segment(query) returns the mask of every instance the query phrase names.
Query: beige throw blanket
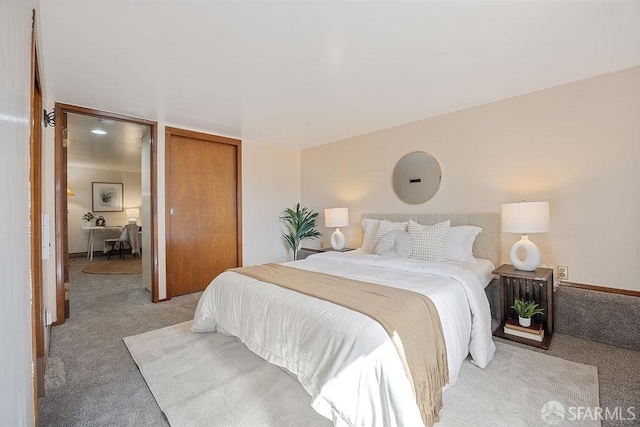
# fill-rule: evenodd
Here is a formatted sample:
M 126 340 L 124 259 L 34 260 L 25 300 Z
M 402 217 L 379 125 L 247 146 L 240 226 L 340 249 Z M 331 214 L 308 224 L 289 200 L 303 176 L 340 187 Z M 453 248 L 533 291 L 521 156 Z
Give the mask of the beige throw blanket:
M 267 264 L 258 266 L 236 268 L 231 271 L 337 304 L 366 315 L 381 324 L 389 335 L 397 350 L 407 375 L 412 384 L 417 403 L 426 426 L 431 426 L 438 421 L 438 412 L 442 405 L 442 388 L 448 381 L 448 372 L 446 348 L 441 325 L 436 307 L 429 298 L 416 292 L 315 272 L 274 264 Z

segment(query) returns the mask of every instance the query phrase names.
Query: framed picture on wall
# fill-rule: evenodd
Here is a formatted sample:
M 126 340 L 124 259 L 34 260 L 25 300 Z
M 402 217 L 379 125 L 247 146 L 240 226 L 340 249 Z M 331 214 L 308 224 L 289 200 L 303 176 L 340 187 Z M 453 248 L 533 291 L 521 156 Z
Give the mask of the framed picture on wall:
M 92 210 L 95 212 L 123 212 L 123 183 L 92 182 L 92 197 L 93 203 Z

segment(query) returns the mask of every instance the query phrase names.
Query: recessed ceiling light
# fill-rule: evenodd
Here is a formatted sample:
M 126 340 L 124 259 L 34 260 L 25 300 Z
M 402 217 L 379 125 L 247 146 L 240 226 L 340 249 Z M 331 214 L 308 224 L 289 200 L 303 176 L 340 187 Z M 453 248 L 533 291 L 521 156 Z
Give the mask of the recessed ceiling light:
M 105 135 L 107 132 L 103 130 L 98 129 L 94 129 L 90 131 L 93 133 L 99 135 Z

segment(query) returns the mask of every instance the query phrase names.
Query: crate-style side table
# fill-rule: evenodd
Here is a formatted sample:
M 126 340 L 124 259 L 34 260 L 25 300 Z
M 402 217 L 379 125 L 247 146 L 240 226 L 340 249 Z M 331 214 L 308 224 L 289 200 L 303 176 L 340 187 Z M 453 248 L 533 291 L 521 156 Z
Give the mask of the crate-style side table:
M 539 268 L 531 272 L 518 270 L 510 264 L 504 264 L 492 272 L 500 277 L 500 302 L 501 324 L 495 331 L 493 335 L 499 337 L 545 349 L 549 348 L 553 333 L 553 269 Z M 506 322 L 509 318 L 518 318 L 512 307 L 515 299 L 523 299 L 536 302 L 544 310 L 543 314 L 536 315 L 531 319 L 535 323 L 540 323 L 544 328 L 545 332 L 543 341 L 539 342 L 511 335 L 505 334 L 503 329 Z

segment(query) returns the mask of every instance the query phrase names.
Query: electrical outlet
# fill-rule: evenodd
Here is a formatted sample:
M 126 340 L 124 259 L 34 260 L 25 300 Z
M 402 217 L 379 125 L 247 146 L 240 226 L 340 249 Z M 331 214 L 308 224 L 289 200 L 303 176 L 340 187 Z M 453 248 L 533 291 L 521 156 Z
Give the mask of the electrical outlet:
M 557 280 L 568 280 L 569 277 L 568 266 L 564 265 L 557 265 Z

